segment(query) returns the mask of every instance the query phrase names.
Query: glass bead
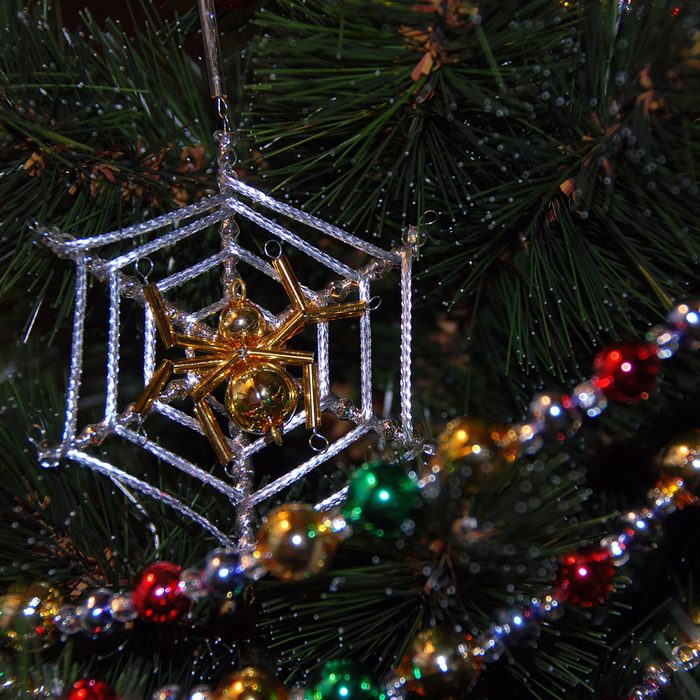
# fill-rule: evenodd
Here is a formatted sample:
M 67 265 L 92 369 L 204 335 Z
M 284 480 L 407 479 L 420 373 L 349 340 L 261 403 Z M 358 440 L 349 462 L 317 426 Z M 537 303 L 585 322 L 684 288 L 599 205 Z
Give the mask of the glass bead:
M 668 321 L 671 326 L 682 334 L 684 343 L 693 349 L 698 349 L 700 346 L 700 298 L 684 299 L 677 303 L 668 315 Z
M 226 677 L 217 688 L 215 695 L 216 700 L 272 700 L 289 700 L 289 695 L 284 687 L 275 676 L 263 670 L 251 667 L 247 667 L 234 672 Z
M 534 616 L 540 617 L 548 620 L 555 621 L 563 617 L 565 610 L 561 600 L 555 591 L 540 598 L 534 598 L 531 602 L 531 609 Z
M 660 537 L 662 527 L 661 523 L 654 513 L 649 509 L 645 508 L 638 511 L 630 511 L 624 514 L 620 517 L 620 521 L 629 544 L 633 544 L 639 547 L 647 547 L 656 543 Z
M 658 517 L 664 517 L 674 512 L 677 507 L 673 495 L 667 489 L 661 488 L 658 484 L 647 492 L 647 502 L 650 504 L 652 512 Z
M 246 578 L 251 581 L 258 581 L 268 573 L 263 565 L 260 558 L 256 556 L 255 550 L 247 550 L 240 553 L 240 561 L 242 566 L 243 566 Z
M 541 425 L 534 421 L 526 421 L 515 424 L 512 428 L 517 436 L 517 440 L 521 447 L 522 452 L 528 455 L 535 455 L 542 447 L 543 443 L 543 439 L 540 431 Z
M 225 397 L 225 404 L 231 418 L 238 427 L 247 432 L 264 433 L 273 428 L 280 428 L 290 419 L 296 408 L 298 392 L 291 377 L 283 368 L 269 363 L 256 363 L 232 377 L 227 386 Z
M 207 556 L 204 571 L 204 578 L 209 591 L 219 598 L 232 599 L 242 591 L 246 583 L 244 568 L 241 564 L 237 553 L 232 551 L 220 548 L 213 551 Z
M 82 678 L 75 682 L 63 698 L 63 700 L 117 700 L 117 696 L 114 690 L 101 680 Z
M 191 690 L 188 696 L 188 700 L 213 700 L 214 696 L 212 689 L 208 686 L 204 685 L 198 685 Z
M 54 622 L 59 633 L 66 635 L 71 635 L 75 634 L 81 630 L 81 625 L 76 613 L 76 607 L 73 605 L 63 605 L 58 610 L 54 618 Z
M 672 653 L 672 659 L 671 663 L 675 671 L 690 671 L 700 665 L 700 649 L 696 646 L 684 643 L 673 648 Z
M 663 687 L 671 685 L 671 673 L 668 666 L 665 664 L 656 662 L 652 662 L 646 666 L 644 676 L 644 684 L 650 687 L 654 686 Z
M 594 363 L 594 384 L 609 400 L 621 403 L 632 404 L 649 398 L 650 393 L 657 387 L 657 377 L 660 365 L 656 347 L 650 343 L 640 342 L 636 343 L 616 343 L 606 347 L 595 356 Z
M 113 595 L 110 601 L 110 610 L 113 619 L 120 622 L 128 622 L 133 620 L 139 615 L 134 605 L 131 592 L 123 592 Z
M 205 577 L 201 570 L 194 568 L 188 568 L 181 571 L 179 578 L 179 586 L 182 593 L 193 602 L 197 602 L 205 598 L 209 593 Z
M 609 552 L 611 561 L 614 566 L 620 566 L 625 564 L 629 559 L 629 555 L 626 535 L 611 535 L 601 539 L 600 546 Z
M 671 358 L 677 351 L 680 345 L 681 339 L 681 333 L 662 325 L 657 325 L 648 330 L 645 335 L 645 339 L 656 347 L 659 359 L 664 360 Z
M 592 380 L 588 380 L 579 384 L 574 388 L 572 396 L 574 400 L 582 411 L 590 418 L 594 418 L 600 415 L 607 406 L 607 400 L 602 392 L 597 389 Z
M 264 521 L 258 532 L 257 544 L 253 557 L 272 575 L 282 580 L 301 580 L 321 572 L 328 567 L 337 546 L 337 539 L 334 535 L 331 519 L 327 514 L 316 511 L 310 505 L 299 503 L 288 503 L 273 510 Z
M 373 680 L 369 672 L 360 664 L 354 661 L 341 659 L 328 662 L 321 667 L 313 684 L 306 697 L 310 700 L 340 700 L 345 697 L 360 700 L 379 700 L 382 696 L 377 685 Z
M 84 631 L 92 635 L 109 632 L 113 624 L 110 605 L 113 592 L 103 587 L 92 592 L 80 602 L 76 609 L 76 613 L 81 626 Z
M 484 659 L 476 654 L 476 646 L 467 635 L 457 633 L 450 627 L 442 626 L 428 629 L 417 634 L 397 668 L 397 672 L 405 681 L 407 690 L 432 700 L 446 700 L 457 697 L 464 697 L 477 682 Z
M 521 447 L 514 430 L 503 425 L 478 417 L 469 416 L 457 418 L 449 422 L 438 438 L 438 453 L 433 462 L 440 465 L 441 469 L 450 472 L 460 471 L 470 477 L 470 481 L 475 484 L 514 463 L 520 455 Z
M 696 495 L 700 494 L 700 429 L 690 429 L 676 436 L 663 450 L 660 457 L 661 477 L 681 478 L 687 489 Z
M 612 582 L 615 575 L 615 569 L 612 563 L 610 553 L 604 548 L 592 547 L 585 547 L 560 558 L 559 568 L 556 579 L 556 588 L 561 598 L 567 603 L 580 607 L 591 607 L 601 603 L 608 597 L 612 590 Z
M 481 659 L 488 664 L 492 663 L 500 659 L 505 651 L 506 647 L 500 635 L 492 628 L 478 640 L 474 648 L 474 656 Z
M 532 612 L 528 610 L 501 610 L 496 614 L 497 625 L 491 629 L 501 636 L 509 644 L 517 646 L 522 646 L 532 644 L 539 634 L 539 626 L 536 621 Z
M 181 687 L 176 684 L 170 684 L 155 691 L 151 696 L 151 700 L 182 700 L 183 695 Z
M 134 605 L 141 617 L 157 623 L 173 622 L 187 612 L 192 602 L 182 592 L 179 585 L 179 576 L 182 570 L 180 566 L 169 562 L 159 561 L 151 564 L 146 567 L 135 581 L 132 592 Z
M 657 693 L 651 689 L 641 685 L 638 685 L 633 688 L 630 693 L 628 700 L 649 700 L 657 695 Z
M 365 532 L 380 536 L 399 536 L 406 521 L 412 518 L 421 505 L 420 493 L 416 481 L 410 477 L 402 466 L 395 464 L 387 464 L 379 462 L 364 465 L 354 473 L 349 483 L 348 492 L 342 511 L 347 521 Z
M 533 420 L 541 425 L 541 432 L 545 437 L 554 438 L 561 441 L 575 434 L 581 426 L 581 416 L 570 397 L 558 392 L 544 392 L 536 395 L 529 404 L 529 413 Z
M 234 347 L 242 345 L 254 345 L 266 333 L 267 325 L 260 309 L 250 302 L 244 299 L 233 299 L 220 314 L 218 327 L 221 336 Z

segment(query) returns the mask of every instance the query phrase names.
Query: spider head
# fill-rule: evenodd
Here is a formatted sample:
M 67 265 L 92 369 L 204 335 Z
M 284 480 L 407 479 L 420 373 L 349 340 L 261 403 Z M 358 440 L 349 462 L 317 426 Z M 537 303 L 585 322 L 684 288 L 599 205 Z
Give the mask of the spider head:
M 264 336 L 268 329 L 267 324 L 259 308 L 246 299 L 246 288 L 242 280 L 238 279 L 233 282 L 231 302 L 222 311 L 219 318 L 219 333 L 223 339 L 237 346 L 253 346 Z

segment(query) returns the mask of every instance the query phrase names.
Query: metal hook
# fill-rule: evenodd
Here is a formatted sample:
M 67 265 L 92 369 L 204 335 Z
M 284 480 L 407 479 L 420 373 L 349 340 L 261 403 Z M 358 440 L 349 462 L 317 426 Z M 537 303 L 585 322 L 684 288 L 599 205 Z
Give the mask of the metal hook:
M 328 447 L 330 443 L 328 439 L 322 434 L 314 430 L 310 436 L 308 441 L 310 448 L 314 451 L 319 453 L 325 451 Z
M 228 104 L 224 96 L 219 95 L 216 99 L 217 112 L 222 121 L 223 129 L 224 133 L 227 134 L 231 132 L 231 129 L 228 114 L 229 110 L 228 108 Z
M 37 450 L 45 447 L 47 443 L 47 433 L 45 425 L 42 423 L 38 422 L 31 425 L 27 434 L 27 439 Z
M 439 218 L 439 214 L 436 210 L 431 209 L 424 211 L 419 220 L 419 224 L 425 226 L 429 226 L 437 222 Z M 427 219 L 428 215 L 433 215 L 429 220 Z
M 246 284 L 242 278 L 238 277 L 232 281 L 230 286 L 231 290 L 232 299 L 239 302 L 243 302 L 246 300 L 247 292 Z
M 382 300 L 380 296 L 372 296 L 367 303 L 366 307 L 368 311 L 375 311 L 381 306 Z
M 143 416 L 139 415 L 137 422 L 135 431 L 137 435 L 141 446 L 145 445 L 148 441 L 148 436 L 146 431 L 144 427 L 144 423 Z
M 136 276 L 140 283 L 144 285 L 148 284 L 148 279 L 154 268 L 154 262 L 148 257 L 142 257 L 134 263 L 134 268 Z M 146 265 L 144 270 L 142 263 Z
M 277 260 L 281 257 L 283 253 L 281 245 L 277 240 L 271 239 L 266 242 L 264 246 L 264 252 L 269 258 L 273 260 Z M 271 252 L 275 249 L 275 253 Z

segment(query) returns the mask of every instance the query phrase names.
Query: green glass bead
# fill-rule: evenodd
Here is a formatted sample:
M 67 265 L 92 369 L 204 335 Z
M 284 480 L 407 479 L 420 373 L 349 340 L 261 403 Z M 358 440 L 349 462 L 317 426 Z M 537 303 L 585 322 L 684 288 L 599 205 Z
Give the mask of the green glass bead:
M 386 695 L 377 688 L 370 675 L 362 665 L 350 660 L 334 660 L 328 662 L 322 667 L 312 688 L 306 691 L 305 700 L 385 700 Z
M 407 475 L 403 467 L 396 464 L 389 464 L 374 462 L 363 466 L 355 472 L 349 484 L 348 494 L 343 507 L 343 514 L 348 523 L 357 525 L 363 530 L 379 536 L 400 536 L 402 524 L 414 515 L 421 503 L 419 488 L 415 480 Z

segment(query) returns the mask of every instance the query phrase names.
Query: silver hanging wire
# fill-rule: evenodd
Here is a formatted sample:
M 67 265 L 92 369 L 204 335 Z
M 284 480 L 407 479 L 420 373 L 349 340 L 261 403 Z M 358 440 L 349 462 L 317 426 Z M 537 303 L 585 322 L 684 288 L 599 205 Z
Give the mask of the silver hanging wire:
M 231 129 L 228 114 L 228 106 L 222 68 L 221 53 L 215 8 L 215 0 L 198 0 L 198 4 L 203 38 L 204 50 L 209 80 L 211 97 L 216 100 L 217 111 L 222 121 L 224 133 L 230 133 Z

